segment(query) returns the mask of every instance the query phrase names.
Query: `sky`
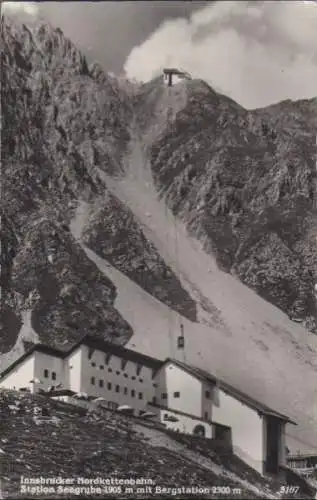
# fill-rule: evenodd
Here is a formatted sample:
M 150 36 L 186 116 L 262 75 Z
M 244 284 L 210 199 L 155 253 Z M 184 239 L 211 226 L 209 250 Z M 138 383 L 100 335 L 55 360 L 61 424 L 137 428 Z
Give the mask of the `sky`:
M 62 29 L 66 35 L 87 54 L 89 59 L 98 60 L 105 69 L 118 75 L 125 73 L 128 78 L 147 81 L 164 66 L 177 66 L 189 72 L 193 77 L 202 78 L 217 90 L 229 96 L 247 108 L 261 107 L 286 99 L 308 98 L 317 96 L 317 1 L 276 0 L 254 1 L 170 2 L 101 2 L 97 3 L 81 2 L 52 2 L 37 4 L 18 2 L 4 4 L 6 9 L 15 10 L 19 15 L 40 16 Z

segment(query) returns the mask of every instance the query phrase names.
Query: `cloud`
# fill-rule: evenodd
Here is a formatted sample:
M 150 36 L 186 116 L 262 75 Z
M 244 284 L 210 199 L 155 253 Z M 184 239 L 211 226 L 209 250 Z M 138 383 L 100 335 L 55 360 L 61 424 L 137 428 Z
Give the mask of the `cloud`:
M 207 4 L 207 2 L 198 0 L 191 2 L 168 0 L 168 2 L 152 2 L 146 1 L 130 2 L 110 1 L 104 2 L 76 1 L 38 2 L 40 17 L 47 21 L 53 26 L 61 28 L 67 37 L 71 39 L 80 49 L 84 51 L 90 61 L 95 60 L 99 61 L 106 71 L 113 71 L 117 74 L 121 74 L 123 70 L 123 65 L 132 47 L 140 44 L 149 37 L 166 18 L 188 17 L 194 11 Z
M 263 106 L 288 98 L 295 99 L 317 96 L 317 2 L 309 1 L 236 1 L 216 2 L 194 12 L 189 19 L 183 18 L 166 21 L 140 45 L 133 48 L 125 63 L 124 69 L 128 77 L 148 81 L 158 70 L 167 65 L 179 67 L 188 71 L 195 77 L 204 79 L 215 88 L 219 88 L 225 93 L 247 108 Z
M 17 14 L 23 13 L 32 16 L 36 16 L 38 13 L 38 5 L 34 2 L 18 2 L 13 1 L 9 2 L 3 2 L 2 5 L 2 13 Z

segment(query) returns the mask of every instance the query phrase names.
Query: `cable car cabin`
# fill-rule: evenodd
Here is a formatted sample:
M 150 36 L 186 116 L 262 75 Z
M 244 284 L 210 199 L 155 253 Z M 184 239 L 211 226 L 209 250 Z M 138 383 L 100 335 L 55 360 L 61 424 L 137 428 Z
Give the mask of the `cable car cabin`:
M 185 340 L 183 336 L 179 336 L 177 340 L 177 348 L 180 349 L 184 349 L 185 345 Z
M 180 326 L 181 333 L 179 337 L 178 335 L 177 344 L 177 348 L 180 349 L 184 349 L 185 345 L 184 331 L 184 327 L 182 323 Z
M 190 75 L 186 72 L 181 71 L 175 68 L 166 68 L 163 70 L 164 82 L 168 87 L 170 87 L 174 84 L 178 83 L 183 80 L 186 79 L 191 79 Z

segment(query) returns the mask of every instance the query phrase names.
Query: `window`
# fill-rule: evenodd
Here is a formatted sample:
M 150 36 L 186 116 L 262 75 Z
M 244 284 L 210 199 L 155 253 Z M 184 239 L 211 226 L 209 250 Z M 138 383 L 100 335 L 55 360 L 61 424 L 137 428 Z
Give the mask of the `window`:
M 169 416 L 166 412 L 163 416 L 163 420 L 167 420 Z
M 108 390 L 111 390 L 112 389 L 112 385 L 111 382 L 108 382 L 107 385 Z
M 124 373 L 124 377 L 127 378 L 128 378 L 128 374 Z
M 131 390 L 131 397 L 135 397 L 135 390 Z
M 120 375 L 120 371 L 116 371 L 116 375 Z
M 91 365 L 92 367 L 96 367 L 96 363 L 94 362 L 92 362 Z
M 167 399 L 167 393 L 162 393 L 161 398 L 163 399 Z
M 156 404 L 157 400 L 155 396 L 152 398 L 152 403 L 155 404 Z
M 140 383 L 143 383 L 143 379 L 141 377 L 139 380 Z
M 211 399 L 210 398 L 211 395 L 209 390 L 206 390 L 205 392 L 205 396 L 207 399 Z
M 128 392 L 128 388 L 126 387 L 124 387 L 124 393 L 126 396 Z
M 158 384 L 157 383 L 153 383 L 153 387 L 156 387 L 154 388 L 158 387 Z
M 205 420 L 208 420 L 208 412 L 205 412 L 204 415 Z
M 102 387 L 100 388 L 104 387 L 104 381 L 103 380 L 99 380 L 99 387 Z
M 95 377 L 91 377 L 91 385 L 95 385 Z
M 179 398 L 180 397 L 180 393 L 181 392 L 177 391 L 173 393 L 174 398 Z
M 139 392 L 138 396 L 141 401 L 143 398 L 143 393 L 141 392 Z
M 52 372 L 52 380 L 56 380 L 56 372 Z
M 119 393 L 120 391 L 120 386 L 118 385 L 116 385 L 115 390 L 115 392 Z
M 104 370 L 104 366 L 102 365 L 99 366 L 100 370 Z
M 108 368 L 108 372 L 112 372 L 112 368 Z
M 136 380 L 136 377 L 134 376 L 130 377 L 133 379 L 131 380 Z
M 49 374 L 48 370 L 46 368 L 44 371 L 44 377 L 47 378 L 48 378 Z

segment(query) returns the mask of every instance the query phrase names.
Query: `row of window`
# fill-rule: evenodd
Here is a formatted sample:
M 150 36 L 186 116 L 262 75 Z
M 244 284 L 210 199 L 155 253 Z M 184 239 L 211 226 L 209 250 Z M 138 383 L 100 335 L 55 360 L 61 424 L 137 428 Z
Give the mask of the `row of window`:
M 169 414 L 165 413 L 163 416 L 163 420 L 169 420 L 170 416 Z M 207 420 L 208 420 L 208 412 L 204 412 L 204 419 Z M 155 405 L 155 398 L 153 398 L 153 402 Z
M 173 393 L 173 397 L 175 398 L 179 398 L 180 397 L 180 393 L 181 392 L 177 391 Z M 161 399 L 165 400 L 166 398 L 167 400 L 168 394 L 166 393 L 162 393 L 161 395 Z
M 44 378 L 49 378 L 49 371 L 46 369 L 44 369 Z M 54 380 L 56 380 L 56 372 L 52 371 L 51 375 L 51 379 Z
M 305 461 L 289 461 L 288 464 L 290 468 L 294 468 L 303 469 L 308 468 L 307 466 L 307 462 Z
M 106 353 L 104 359 L 104 363 L 107 367 L 109 363 L 112 357 L 113 356 L 109 353 Z M 139 375 L 143 367 L 144 366 L 140 363 L 137 363 L 136 365 L 137 375 Z M 125 359 L 121 359 L 121 369 L 124 370 L 128 362 L 129 361 Z M 93 351 L 89 351 L 91 352 L 88 352 L 88 359 L 91 360 Z M 102 371 L 104 369 L 104 365 L 99 365 L 99 367 Z M 96 363 L 95 362 L 91 362 L 91 365 L 95 367 L 96 365 Z
M 206 390 L 205 393 L 205 397 L 208 399 L 210 399 L 211 396 L 210 391 Z M 179 398 L 180 397 L 180 393 L 181 392 L 177 391 L 173 393 L 173 395 L 175 398 Z M 161 395 L 161 399 L 167 399 L 167 393 L 162 393 Z
M 175 398 L 179 398 L 180 397 L 180 393 L 181 392 L 177 391 L 173 393 L 173 395 Z M 209 399 L 211 395 L 210 392 L 211 391 L 205 391 L 205 396 L 208 400 Z M 161 395 L 161 399 L 167 399 L 167 393 L 162 393 Z
M 104 381 L 100 379 L 98 384 L 100 388 L 103 388 L 104 386 Z M 96 382 L 95 377 L 91 377 L 91 385 L 96 385 Z M 110 382 L 107 383 L 107 388 L 108 390 L 112 390 L 112 383 Z M 136 392 L 133 388 L 131 391 L 131 397 L 135 397 L 136 396 Z M 120 387 L 121 386 L 117 385 L 115 387 L 115 392 L 118 393 L 120 392 Z M 129 388 L 125 387 L 123 389 L 123 394 L 126 395 L 128 394 L 128 389 Z M 142 400 L 143 398 L 143 394 L 144 393 L 140 392 L 138 394 L 138 399 Z
M 94 362 L 92 362 L 91 365 L 92 367 L 96 367 L 96 363 Z M 123 376 L 126 378 L 128 378 L 128 374 L 127 373 L 123 373 Z M 113 372 L 112 368 L 109 367 L 108 370 L 109 373 Z M 102 365 L 101 365 L 98 367 L 102 370 L 104 370 L 104 366 Z M 116 372 L 116 375 L 120 375 L 121 373 L 118 369 Z M 136 376 L 131 376 L 132 381 L 133 380 L 136 380 Z M 141 378 L 138 379 L 142 384 L 143 380 L 142 378 Z

